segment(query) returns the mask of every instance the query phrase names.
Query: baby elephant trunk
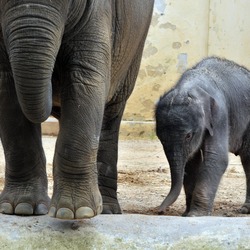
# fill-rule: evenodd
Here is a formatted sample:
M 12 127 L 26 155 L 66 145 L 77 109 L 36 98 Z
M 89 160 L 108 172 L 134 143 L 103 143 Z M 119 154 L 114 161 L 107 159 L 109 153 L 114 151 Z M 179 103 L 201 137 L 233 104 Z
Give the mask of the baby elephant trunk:
M 171 177 L 171 188 L 169 193 L 160 206 L 158 210 L 159 215 L 160 214 L 163 214 L 165 211 L 167 207 L 168 207 L 176 201 L 181 191 L 183 183 L 184 173 L 184 168 L 185 164 L 181 161 L 179 160 L 177 161 L 168 157 L 167 156 L 170 165 Z

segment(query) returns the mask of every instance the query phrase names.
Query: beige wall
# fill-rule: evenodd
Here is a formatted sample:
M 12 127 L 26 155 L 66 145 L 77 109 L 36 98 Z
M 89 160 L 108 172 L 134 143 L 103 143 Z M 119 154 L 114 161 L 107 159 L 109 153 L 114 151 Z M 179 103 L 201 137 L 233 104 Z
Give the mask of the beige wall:
M 149 34 L 146 43 L 140 71 L 135 89 L 127 104 L 123 119 L 134 121 L 148 121 L 153 120 L 154 107 L 155 103 L 162 94 L 173 85 L 183 71 L 208 55 L 218 55 L 233 60 L 250 68 L 250 35 L 248 34 L 250 29 L 250 0 L 201 0 L 197 1 L 189 0 L 155 0 L 155 8 Z
M 250 68 L 250 17 L 249 13 L 250 9 L 250 0 L 210 0 L 211 4 L 210 20 L 209 33 L 209 55 L 216 55 L 228 58 L 246 66 Z

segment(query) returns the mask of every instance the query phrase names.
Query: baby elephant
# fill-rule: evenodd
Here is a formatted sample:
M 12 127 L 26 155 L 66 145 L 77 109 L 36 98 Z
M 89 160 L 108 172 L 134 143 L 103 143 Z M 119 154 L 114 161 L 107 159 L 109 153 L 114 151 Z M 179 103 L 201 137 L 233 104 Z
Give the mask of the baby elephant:
M 250 71 L 243 67 L 238 65 L 231 61 L 214 57 L 210 57 L 203 60 L 195 66 L 184 73 L 178 82 L 175 87 L 161 97 L 157 105 L 155 114 L 156 120 L 156 129 L 157 135 L 161 142 L 170 165 L 172 182 L 171 189 L 168 195 L 159 207 L 159 214 L 164 213 L 165 209 L 175 201 L 180 193 L 183 183 L 186 196 L 186 212 L 182 215 L 189 216 L 205 216 L 211 214 L 215 195 L 222 176 L 225 171 L 228 164 L 228 151 L 240 156 L 247 180 L 246 199 L 241 209 L 241 213 L 250 213 Z

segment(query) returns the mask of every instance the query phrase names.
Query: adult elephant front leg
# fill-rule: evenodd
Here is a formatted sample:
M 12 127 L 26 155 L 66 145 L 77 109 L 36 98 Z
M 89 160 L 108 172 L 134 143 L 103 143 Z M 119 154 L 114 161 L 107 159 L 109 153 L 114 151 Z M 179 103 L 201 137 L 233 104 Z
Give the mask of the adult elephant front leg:
M 89 52 L 95 44 L 91 44 L 85 51 L 81 50 L 77 51 L 82 46 L 74 45 L 75 53 L 70 50 L 70 59 L 67 66 L 71 70 L 63 74 L 65 75 L 61 90 L 61 108 L 60 129 L 56 145 L 53 167 L 54 187 L 50 210 L 49 214 L 53 217 L 64 219 L 74 219 L 89 218 L 101 213 L 102 209 L 102 200 L 98 185 L 97 162 L 97 154 L 106 98 L 106 90 L 109 85 L 109 65 L 111 64 L 106 63 L 109 56 L 109 50 L 103 50 L 98 53 L 93 54 L 89 57 Z M 106 57 L 105 61 L 102 56 Z
M 52 201 L 51 200 L 50 216 L 65 219 L 71 219 L 90 218 L 102 212 L 102 199 L 98 188 L 97 167 L 96 162 L 98 146 L 102 117 L 102 112 L 100 109 L 103 105 L 97 99 L 97 95 L 87 96 L 84 89 L 84 85 L 77 87 L 79 95 L 75 100 L 70 98 L 62 100 L 62 112 L 60 120 L 60 130 L 57 141 L 53 166 L 54 186 Z M 77 86 L 72 86 L 66 91 L 69 93 L 75 92 Z M 100 110 L 99 113 L 95 110 Z
M 10 73 L 5 71 L 6 63 L 2 69 L 2 64 L 0 63 L 1 72 L 0 83 L 0 135 L 4 150 L 6 167 L 4 188 L 0 196 L 0 212 L 6 214 L 29 215 L 39 215 L 48 213 L 49 201 L 47 190 L 46 161 L 42 146 L 41 137 L 41 128 L 40 124 L 33 124 L 24 116 L 22 112 L 16 96 L 13 78 Z M 2 62 L 1 58 L 2 54 L 0 56 L 0 61 Z
M 111 16 L 110 11 L 111 7 L 109 2 L 105 1 L 101 1 L 88 13 L 89 16 L 79 32 L 71 39 L 62 44 L 57 58 L 58 64 L 61 69 L 59 73 L 62 77 L 61 87 L 61 107 L 60 130 L 56 146 L 53 166 L 54 186 L 50 210 L 49 214 L 53 217 L 64 219 L 78 219 L 94 217 L 102 212 L 102 200 L 98 185 L 97 162 L 97 154 L 105 104 L 110 86 L 111 44 Z

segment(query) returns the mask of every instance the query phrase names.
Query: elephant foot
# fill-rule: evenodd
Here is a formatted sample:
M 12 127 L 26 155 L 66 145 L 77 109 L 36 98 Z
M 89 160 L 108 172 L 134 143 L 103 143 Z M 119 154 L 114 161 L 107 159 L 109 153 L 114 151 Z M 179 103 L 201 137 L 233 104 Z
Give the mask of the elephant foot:
M 93 184 L 89 187 L 84 187 L 81 183 L 77 184 L 76 182 L 70 183 L 69 182 L 57 181 L 57 185 L 55 183 L 53 196 L 52 198 L 49 212 L 49 216 L 60 219 L 69 220 L 80 219 L 84 219 L 91 218 L 101 213 L 103 208 L 102 207 L 102 198 L 99 191 L 98 186 Z
M 50 199 L 47 194 L 47 191 L 44 190 L 44 187 L 40 187 L 36 184 L 26 184 L 19 185 L 7 185 L 0 196 L 0 212 L 4 214 L 27 215 L 44 215 L 48 213 L 48 210 Z
M 187 213 L 185 213 L 181 216 L 190 217 L 197 217 L 206 216 L 210 216 L 211 214 L 211 212 L 203 211 L 195 210 L 197 211 L 191 211 Z
M 5 202 L 0 204 L 0 212 L 4 214 L 8 214 L 23 215 L 44 215 L 48 213 L 48 204 L 41 204 L 35 205 L 35 206 L 29 203 L 19 203 L 15 208 L 11 203 Z
M 102 214 L 122 214 L 122 211 L 119 204 L 117 199 L 112 198 L 108 197 L 103 197 L 103 209 Z
M 109 187 L 99 186 L 99 189 L 102 195 L 103 205 L 103 209 L 102 214 L 121 214 L 122 212 L 121 208 L 118 201 L 117 196 L 116 188 L 113 188 L 115 189 Z
M 250 214 L 250 203 L 244 203 L 240 210 L 240 213 L 245 214 Z
M 185 211 L 182 215 L 182 217 L 187 217 L 189 212 L 187 211 Z

